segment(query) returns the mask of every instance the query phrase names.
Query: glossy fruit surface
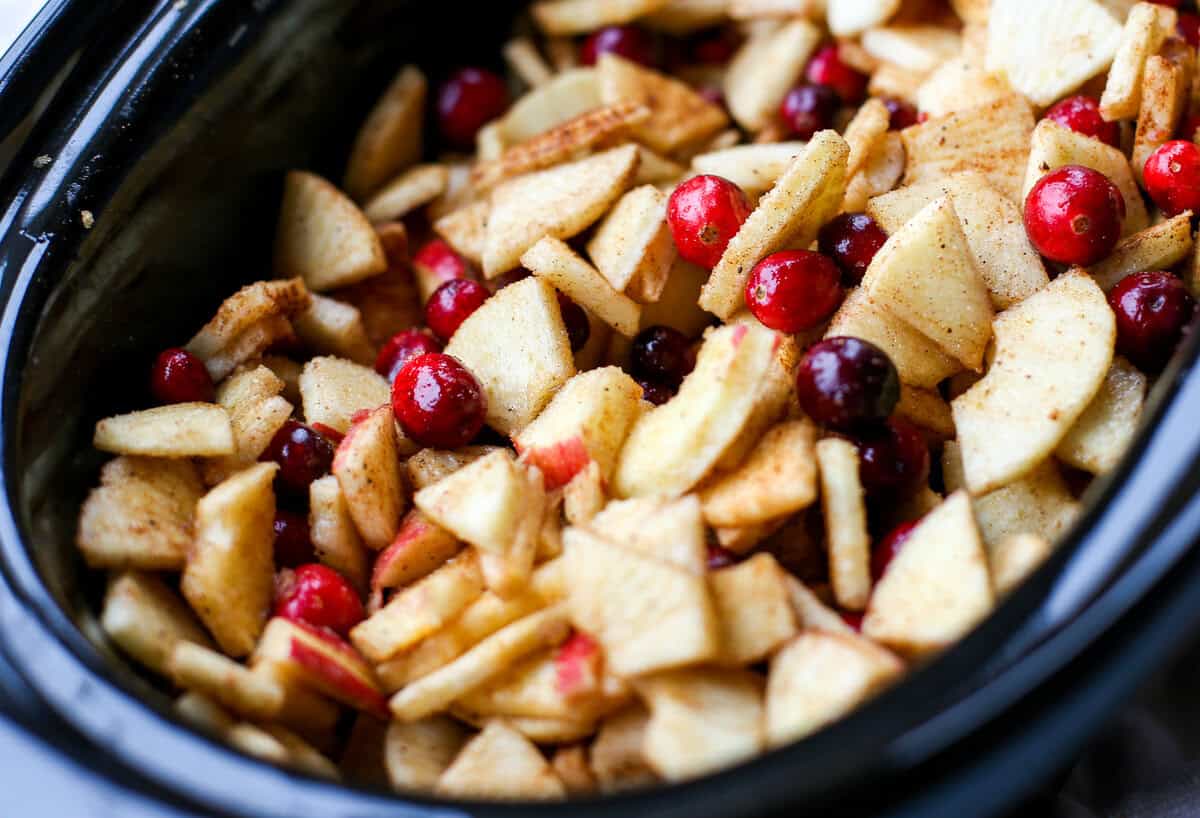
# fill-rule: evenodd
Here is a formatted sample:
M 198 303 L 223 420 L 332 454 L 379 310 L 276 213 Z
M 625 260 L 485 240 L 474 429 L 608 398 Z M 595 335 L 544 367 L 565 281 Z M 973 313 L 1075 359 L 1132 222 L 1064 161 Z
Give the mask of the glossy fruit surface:
M 856 105 L 862 102 L 865 97 L 869 77 L 842 61 L 839 48 L 835 43 L 823 47 L 811 58 L 804 75 L 810 84 L 826 86 L 834 90 L 845 105 Z
M 748 217 L 751 209 L 748 198 L 741 188 L 725 178 L 713 175 L 698 175 L 675 187 L 668 204 L 668 223 L 681 258 L 709 269 L 716 266 L 730 241 Z
M 274 615 L 320 628 L 326 628 L 345 638 L 351 629 L 365 618 L 364 608 L 358 594 L 343 576 L 325 565 L 310 563 L 298 567 L 294 570 L 285 569 L 277 575 Z
M 429 353 L 412 359 L 398 372 L 392 388 L 392 403 L 394 414 L 408 436 L 422 446 L 447 449 L 458 448 L 470 442 L 482 428 L 486 412 L 486 398 L 478 381 L 457 359 L 442 353 Z
M 900 549 L 920 521 L 909 521 L 898 525 L 894 528 L 872 548 L 870 564 L 872 580 L 875 584 L 881 579 L 890 563 L 899 552 Z
M 397 372 L 411 358 L 418 355 L 442 351 L 442 345 L 430 332 L 416 328 L 410 328 L 395 335 L 382 346 L 376 358 L 375 368 L 378 373 L 388 379 L 389 383 L 393 381 Z
M 629 25 L 611 25 L 599 29 L 589 35 L 580 48 L 580 62 L 587 66 L 595 65 L 600 56 L 605 53 L 611 53 L 647 67 L 653 68 L 656 64 L 654 39 L 642 29 Z
M 736 52 L 739 45 L 737 37 L 726 27 L 714 30 L 706 31 L 692 36 L 689 42 L 689 51 L 692 62 L 704 65 L 724 65 L 728 63 Z
M 1124 199 L 1114 184 L 1104 175 L 1090 168 L 1071 165 L 1059 168 L 1043 176 L 1033 187 L 1026 198 L 1024 220 L 1028 236 L 1038 252 L 1050 260 L 1073 265 L 1090 265 L 1108 257 L 1120 236 L 1125 213 Z
M 280 466 L 276 479 L 276 484 L 293 494 L 307 496 L 309 484 L 330 472 L 335 449 L 331 441 L 311 427 L 289 418 L 276 433 L 258 460 L 276 462 Z
M 838 268 L 826 255 L 806 250 L 787 250 L 768 255 L 754 267 L 747 281 L 744 292 L 745 300 L 752 314 L 765 326 L 776 331 L 793 334 L 815 327 L 831 316 L 840 304 L 843 296 Z
M 797 396 L 802 408 L 814 421 L 838 430 L 848 432 L 877 425 L 889 417 L 899 399 L 899 377 L 895 367 L 885 353 L 873 344 L 857 338 L 841 336 L 826 339 L 809 348 L 801 360 L 796 377 Z
M 425 307 L 425 323 L 441 341 L 447 342 L 467 318 L 486 301 L 490 294 L 487 288 L 479 282 L 469 279 L 459 278 L 444 282 L 434 291 Z
M 1146 190 L 1159 208 L 1168 216 L 1174 216 L 1186 210 L 1200 210 L 1200 147 L 1190 140 L 1172 140 L 1159 147 L 1146 161 L 1143 171 Z
M 558 292 L 557 297 L 561 316 L 565 326 L 572 352 L 577 352 L 585 346 L 590 336 L 591 328 L 586 311 L 570 298 Z
M 691 360 L 689 339 L 677 330 L 667 326 L 655 325 L 642 330 L 634 339 L 630 351 L 630 366 L 634 376 L 673 386 L 677 386 L 690 369 Z
M 894 130 L 902 130 L 919 122 L 919 114 L 916 108 L 903 100 L 893 97 L 889 97 L 882 100 L 889 113 L 889 129 Z
M 503 79 L 493 72 L 478 67 L 466 67 L 456 72 L 441 86 L 437 101 L 438 120 L 442 134 L 451 145 L 464 150 L 473 148 L 478 131 L 487 123 L 504 113 L 509 103 L 508 89 Z
M 669 401 L 675 394 L 675 389 L 672 385 L 651 379 L 641 378 L 635 379 L 643 391 L 642 398 L 647 401 L 656 406 L 662 405 Z
M 215 391 L 213 381 L 203 362 L 196 356 L 186 350 L 178 348 L 165 349 L 159 354 L 152 368 L 150 385 L 153 396 L 160 404 L 167 404 L 187 402 L 210 402 L 214 401 Z
M 1045 118 L 1052 120 L 1074 131 L 1097 139 L 1109 145 L 1119 148 L 1120 134 L 1118 122 L 1106 122 L 1101 115 L 1099 103 L 1095 98 L 1084 95 L 1077 95 L 1062 100 L 1046 111 Z
M 789 91 L 781 104 L 780 115 L 784 124 L 794 138 L 801 140 L 811 139 L 816 132 L 832 128 L 835 116 L 841 105 L 841 101 L 835 90 L 823 85 L 800 85 Z
M 877 252 L 887 240 L 887 235 L 871 216 L 864 213 L 843 213 L 836 217 L 822 228 L 819 234 L 819 248 L 822 253 L 833 259 L 841 271 L 843 284 L 848 287 L 859 283 Z
M 911 422 L 899 417 L 892 417 L 880 428 L 862 433 L 855 440 L 859 450 L 860 476 L 864 489 L 871 495 L 902 499 L 910 496 L 927 482 L 930 468 L 930 455 L 928 445 L 920 432 Z
M 1167 272 L 1144 272 L 1130 275 L 1120 281 L 1109 295 L 1109 303 L 1116 317 L 1117 333 L 1117 351 L 1146 373 L 1156 374 L 1164 368 L 1183 337 L 1195 313 L 1195 302 L 1182 280 Z
M 1177 31 L 1193 48 L 1200 48 L 1200 15 L 1185 12 L 1178 15 Z
M 280 567 L 294 568 L 305 563 L 312 562 L 315 557 L 307 515 L 280 508 L 277 508 L 273 524 L 274 536 L 274 552 L 276 565 Z

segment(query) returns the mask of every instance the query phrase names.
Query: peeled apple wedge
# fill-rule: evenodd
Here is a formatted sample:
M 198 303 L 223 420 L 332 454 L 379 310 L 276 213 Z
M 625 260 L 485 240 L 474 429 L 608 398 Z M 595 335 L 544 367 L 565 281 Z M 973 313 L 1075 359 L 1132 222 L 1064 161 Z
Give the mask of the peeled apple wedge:
M 1099 391 L 1112 363 L 1115 339 L 1115 320 L 1102 291 L 1086 273 L 1074 271 L 1062 275 L 1029 298 L 998 316 L 994 323 L 996 356 L 985 377 L 951 403 L 961 448 L 966 484 L 972 494 L 980 494 L 1006 484 L 1029 472 L 1056 448 Z
M 710 332 L 699 351 L 695 369 L 687 376 L 675 398 L 643 415 L 634 425 L 622 449 L 612 485 L 617 496 L 628 497 L 662 494 L 677 496 L 691 489 L 711 470 L 747 422 L 758 402 L 760 389 L 768 379 L 781 337 L 761 326 L 727 325 Z

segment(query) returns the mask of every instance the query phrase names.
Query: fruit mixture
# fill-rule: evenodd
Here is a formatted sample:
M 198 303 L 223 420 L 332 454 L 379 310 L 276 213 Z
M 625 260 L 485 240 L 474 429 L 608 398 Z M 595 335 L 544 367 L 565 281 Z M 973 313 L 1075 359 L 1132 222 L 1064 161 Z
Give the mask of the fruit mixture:
M 502 51 L 508 74 L 473 66 L 430 80 L 414 65 L 401 69 L 362 125 L 339 184 L 297 169 L 284 182 L 272 278 L 245 285 L 183 347 L 164 350 L 149 370 L 154 407 L 99 421 L 94 446 L 112 455 L 81 512 L 77 544 L 90 567 L 109 572 L 101 625 L 116 647 L 176 689 L 180 714 L 252 755 L 320 775 L 455 798 L 556 799 L 697 777 L 821 730 L 964 636 L 1054 550 L 1091 478 L 1113 471 L 1137 430 L 1148 390 L 1190 328 L 1200 274 L 1191 218 L 1200 201 L 1200 80 L 1195 7 L 1117 0 L 545 0 L 533 4 Z

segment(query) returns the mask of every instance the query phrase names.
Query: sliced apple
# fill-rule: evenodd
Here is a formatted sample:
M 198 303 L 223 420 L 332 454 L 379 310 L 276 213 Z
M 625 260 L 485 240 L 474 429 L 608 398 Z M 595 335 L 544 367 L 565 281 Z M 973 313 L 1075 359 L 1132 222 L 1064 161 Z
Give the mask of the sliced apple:
M 736 565 L 712 572 L 709 581 L 721 631 L 721 648 L 720 663 L 733 667 L 749 665 L 763 660 L 797 633 L 797 620 L 790 603 L 786 574 L 773 556 L 766 553 L 759 553 Z
M 350 429 L 352 417 L 361 410 L 372 410 L 390 402 L 390 389 L 386 380 L 371 368 L 342 359 L 331 357 L 316 357 L 307 362 L 301 374 L 300 383 L 305 421 L 310 424 L 320 423 L 344 434 Z
M 565 788 L 546 759 L 534 744 L 502 720 L 494 720 L 469 741 L 437 781 L 435 792 L 442 795 L 463 798 L 510 800 L 556 800 L 566 798 Z
M 794 576 L 788 575 L 785 579 L 788 590 L 790 602 L 798 624 L 802 630 L 818 630 L 833 634 L 845 633 L 850 635 L 854 632 L 840 614 L 827 605 L 820 596 Z
M 184 641 L 208 648 L 212 642 L 183 600 L 157 576 L 139 572 L 122 572 L 109 581 L 100 618 L 100 626 L 108 637 L 125 653 L 150 670 L 161 676 L 167 676 L 169 660 L 176 645 Z
M 431 519 L 461 539 L 485 551 L 503 554 L 508 550 L 523 519 L 523 505 L 527 492 L 527 486 L 517 464 L 506 450 L 498 450 L 467 465 L 440 481 L 420 490 L 414 498 L 415 505 Z
M 427 91 L 427 80 L 419 68 L 412 65 L 406 65 L 397 74 L 371 111 L 359 130 L 348 161 L 343 186 L 352 197 L 361 200 L 372 193 L 388 179 L 420 159 L 422 148 L 422 127 Z
M 416 165 L 409 168 L 383 186 L 364 204 L 363 213 L 374 225 L 400 220 L 439 197 L 446 191 L 449 180 L 449 169 L 443 164 L 431 163 Z
M 1143 74 L 1147 59 L 1158 52 L 1165 38 L 1175 33 L 1178 12 L 1168 7 L 1152 3 L 1137 3 L 1130 10 L 1125 22 L 1100 101 L 1100 112 L 1107 121 L 1136 118 L 1141 104 Z
M 707 569 L 706 533 L 700 503 L 694 494 L 672 500 L 660 497 L 644 497 L 611 502 L 590 520 L 589 527 L 597 535 L 626 547 L 665 561 L 692 573 L 703 575 Z
M 389 546 L 381 552 L 375 562 L 371 579 L 372 591 L 408 585 L 428 575 L 455 555 L 461 547 L 456 537 L 415 508 L 406 515 L 395 538 Z
M 338 446 L 333 462 L 332 471 L 340 486 L 351 516 L 366 545 L 378 551 L 389 545 L 398 533 L 400 519 L 406 501 L 403 491 L 400 460 L 397 445 L 396 425 L 390 405 L 385 405 L 371 411 L 352 426 Z
M 499 134 L 503 146 L 518 144 L 546 132 L 563 123 L 598 107 L 602 104 L 595 69 L 572 67 L 561 70 L 551 81 L 528 92 L 515 102 L 501 119 L 497 120 Z
M 282 685 L 270 676 L 254 673 L 243 665 L 209 648 L 187 641 L 179 641 L 169 655 L 167 668 L 171 678 L 179 687 L 205 695 L 243 717 L 263 721 L 275 719 L 281 712 L 286 694 Z
M 820 30 L 809 20 L 797 19 L 777 28 L 772 28 L 749 38 L 736 53 L 725 74 L 724 92 L 734 118 L 741 127 L 752 132 L 761 131 L 773 121 L 785 96 L 799 76 L 822 39 Z
M 395 721 L 388 724 L 384 746 L 384 761 L 389 782 L 399 792 L 429 792 L 434 788 L 438 780 L 458 755 L 468 739 L 468 732 L 461 724 L 445 716 L 434 716 L 427 719 L 408 723 Z
M 405 469 L 409 485 L 416 490 L 420 490 L 441 480 L 463 467 L 497 450 L 495 446 L 478 445 L 464 447 L 453 451 L 429 449 L 421 449 L 406 460 Z
M 236 447 L 234 433 L 228 412 L 218 404 L 193 402 L 171 404 L 102 419 L 96 425 L 92 444 L 99 450 L 118 454 L 163 457 L 204 457 L 232 455 Z
M 602 792 L 617 792 L 648 786 L 658 782 L 659 778 L 647 763 L 644 751 L 646 729 L 649 722 L 649 713 L 642 705 L 636 704 L 606 719 L 601 723 L 591 747 L 590 756 L 591 769 Z
M 839 0 L 829 5 L 827 12 L 827 21 L 831 31 L 839 37 L 852 37 L 888 21 L 901 8 L 902 0 Z
M 1100 390 L 1056 448 L 1056 456 L 1065 463 L 1098 475 L 1106 474 L 1116 467 L 1140 427 L 1148 386 L 1147 378 L 1122 357 L 1115 357 Z
M 741 526 L 761 523 L 797 512 L 809 506 L 816 498 L 815 427 L 806 420 L 784 422 L 767 431 L 745 460 L 734 470 L 718 474 L 704 485 L 700 493 L 706 523 L 715 526 Z
M 375 352 L 368 337 L 362 315 L 357 307 L 334 298 L 313 294 L 308 309 L 295 316 L 292 323 L 299 338 L 309 349 L 319 354 L 335 355 L 363 364 L 373 364 Z
M 490 298 L 459 326 L 445 351 L 460 360 L 480 382 L 487 399 L 487 423 L 501 433 L 512 435 L 520 431 L 536 417 L 559 389 L 576 372 L 569 342 L 560 312 L 554 288 L 538 277 L 531 277 L 504 288 Z
M 870 560 L 870 537 L 868 532 L 864 490 L 860 481 L 858 452 L 855 444 L 840 438 L 826 438 L 816 444 L 816 456 L 820 469 L 822 502 L 826 532 L 830 580 L 839 606 L 851 610 L 861 610 L 866 606 L 871 591 Z
M 1087 269 L 1103 291 L 1109 292 L 1128 275 L 1143 271 L 1172 269 L 1192 253 L 1194 244 L 1191 229 L 1192 212 L 1190 210 L 1121 239 L 1107 258 Z
M 587 246 L 587 252 L 593 263 L 616 292 L 628 292 L 639 301 L 653 302 L 658 300 L 677 256 L 677 252 L 666 218 L 668 196 L 652 185 L 647 184 L 632 190 L 621 198 L 599 226 Z
M 334 475 L 327 475 L 310 483 L 309 492 L 309 518 L 310 536 L 318 560 L 346 577 L 359 589 L 366 588 L 368 567 L 367 551 L 355 525 L 344 495 Z
M 697 155 L 692 160 L 692 169 L 698 173 L 716 175 L 730 180 L 743 189 L 749 196 L 756 197 L 770 190 L 805 147 L 806 142 L 780 142 L 742 145 Z
M 548 236 L 539 241 L 521 256 L 521 264 L 536 276 L 544 279 L 625 337 L 631 337 L 637 333 L 640 319 L 640 306 L 627 296 L 615 290 L 603 276 L 560 239 Z
M 273 552 L 275 501 L 272 485 L 278 466 L 273 463 L 261 463 L 240 472 L 212 489 L 198 501 L 196 508 L 195 539 L 189 549 L 181 584 L 183 594 L 224 651 L 235 658 L 252 652 L 265 624 L 273 592 L 274 564 Z
M 292 329 L 289 319 L 309 306 L 310 295 L 302 279 L 294 278 L 289 280 L 256 282 L 241 289 L 222 303 L 216 314 L 186 345 L 186 349 L 202 360 L 215 382 L 223 379 L 240 365 L 261 355 L 274 343 L 291 335 Z
M 275 434 L 292 414 L 293 405 L 279 394 L 286 388 L 284 382 L 264 365 L 238 370 L 217 388 L 216 401 L 228 411 L 235 442 L 234 454 L 205 461 L 202 467 L 206 483 L 215 484 L 256 461 L 269 444 Z

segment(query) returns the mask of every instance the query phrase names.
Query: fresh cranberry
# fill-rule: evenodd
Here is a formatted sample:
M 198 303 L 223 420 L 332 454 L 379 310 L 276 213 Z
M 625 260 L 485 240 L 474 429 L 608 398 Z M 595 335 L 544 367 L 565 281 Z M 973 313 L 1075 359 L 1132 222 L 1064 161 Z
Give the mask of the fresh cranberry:
M 1200 209 L 1200 148 L 1193 141 L 1180 139 L 1167 142 L 1156 150 L 1147 160 L 1144 167 L 1144 180 L 1147 191 L 1158 207 L 1168 216 L 1174 216 L 1186 210 Z
M 315 431 L 326 438 L 335 448 L 341 443 L 345 436 L 342 432 L 326 424 L 318 422 L 313 422 L 310 426 Z
M 1148 0 L 1152 3 L 1178 9 L 1181 4 L 1182 0 Z
M 428 353 L 412 359 L 398 372 L 392 388 L 392 404 L 395 415 L 408 436 L 423 446 L 447 449 L 458 448 L 470 442 L 482 428 L 486 411 L 486 398 L 478 381 L 457 359 L 442 353 Z
M 479 282 L 469 279 L 460 278 L 445 282 L 434 291 L 425 307 L 425 323 L 442 342 L 449 341 L 462 323 L 487 300 L 490 294 L 487 288 Z
M 585 65 L 595 65 L 602 54 L 611 53 L 647 67 L 653 67 L 656 63 L 654 41 L 646 32 L 634 26 L 626 25 L 612 25 L 597 30 L 586 39 L 580 49 L 580 62 Z
M 204 364 L 199 358 L 184 349 L 172 348 L 160 352 L 154 364 L 151 375 L 151 392 L 158 402 L 164 404 L 188 402 L 213 402 L 215 393 L 213 381 Z
M 902 523 L 893 528 L 883 539 L 876 544 L 871 553 L 870 569 L 873 582 L 879 582 L 893 559 L 899 552 L 901 547 L 911 534 L 918 524 L 917 520 Z
M 560 292 L 557 296 L 561 316 L 565 326 L 572 352 L 577 352 L 584 347 L 589 339 L 591 327 L 586 311 L 571 299 Z
M 739 558 L 731 551 L 717 544 L 710 543 L 707 547 L 707 566 L 708 570 L 713 571 L 729 567 L 737 563 Z
M 806 250 L 790 250 L 775 253 L 766 257 L 753 268 L 744 288 L 745 300 L 752 314 L 767 328 L 790 334 L 813 328 L 832 315 L 839 305 L 843 296 L 838 269 L 830 259 L 822 254 Z
M 801 140 L 811 139 L 815 133 L 832 127 L 835 116 L 841 105 L 840 99 L 834 90 L 825 85 L 800 85 L 788 92 L 781 105 L 780 114 L 784 124 L 789 128 L 792 135 Z
M 278 464 L 277 483 L 292 493 L 306 495 L 310 484 L 330 471 L 335 450 L 333 445 L 328 439 L 312 428 L 294 420 L 287 420 L 276 433 L 259 459 L 263 461 L 272 461 Z
M 671 385 L 662 382 L 644 378 L 641 378 L 636 380 L 643 390 L 642 398 L 656 406 L 662 405 L 668 402 L 675 394 L 675 390 Z
M 693 36 L 690 42 L 690 54 L 692 62 L 705 65 L 725 65 L 731 60 L 739 45 L 738 41 L 730 29 L 720 28 L 698 34 Z
M 839 614 L 844 623 L 856 632 L 861 633 L 864 616 L 864 612 L 842 611 Z
M 674 386 L 679 384 L 690 369 L 690 340 L 679 331 L 667 326 L 655 325 L 642 330 L 633 340 L 630 352 L 631 369 L 634 376 Z
M 297 567 L 294 571 L 286 568 L 277 575 L 274 615 L 320 628 L 327 628 L 343 637 L 347 636 L 350 630 L 365 618 L 364 608 L 358 594 L 343 576 L 325 565 L 310 563 Z
M 887 235 L 871 216 L 864 213 L 842 213 L 821 228 L 819 235 L 819 250 L 834 260 L 842 272 L 842 281 L 845 286 L 855 286 L 861 281 L 875 255 L 887 240 Z
M 715 175 L 698 175 L 676 187 L 669 200 L 668 222 L 680 256 L 695 264 L 710 269 L 716 266 L 729 242 L 749 216 L 751 209 L 746 193 L 733 182 Z
M 797 396 L 802 408 L 814 421 L 842 431 L 850 431 L 881 422 L 889 416 L 899 399 L 899 378 L 896 368 L 886 354 L 873 344 L 857 338 L 841 336 L 826 339 L 810 347 L 801 360 L 796 376 Z
M 274 552 L 276 565 L 292 568 L 314 560 L 315 556 L 308 519 L 306 515 L 279 508 L 276 511 L 273 525 L 274 533 Z
M 1200 48 L 1200 15 L 1185 12 L 1178 15 L 1177 28 L 1177 32 L 1193 47 Z
M 889 113 L 889 129 L 894 130 L 902 130 L 918 123 L 919 115 L 916 108 L 904 100 L 892 96 L 883 100 L 885 106 Z
M 1045 113 L 1045 118 L 1052 120 L 1076 132 L 1099 140 L 1114 147 L 1119 147 L 1120 134 L 1118 123 L 1105 121 L 1100 112 L 1099 102 L 1091 96 L 1077 95 L 1058 102 Z
M 423 245 L 413 257 L 412 262 L 415 267 L 423 267 L 435 280 L 446 281 L 459 278 L 471 278 L 471 272 L 464 258 L 453 249 L 447 242 L 439 238 L 431 240 Z
M 1044 257 L 1066 264 L 1089 265 L 1109 256 L 1120 235 L 1126 208 L 1121 193 L 1106 176 L 1090 168 L 1070 164 L 1046 174 L 1031 189 L 1025 201 L 1024 219 L 1027 233 L 1032 243 Z
M 412 357 L 432 352 L 441 352 L 442 344 L 428 332 L 417 328 L 410 328 L 395 335 L 382 346 L 376 358 L 375 370 L 392 382 L 401 367 Z
M 1109 303 L 1116 316 L 1117 336 L 1117 350 L 1141 369 L 1149 373 L 1157 373 L 1166 365 L 1182 337 L 1195 312 L 1195 302 L 1182 281 L 1168 272 L 1143 272 L 1130 275 L 1121 280 L 1109 295 Z
M 855 441 L 859 450 L 860 478 L 865 489 L 869 494 L 891 497 L 908 497 L 926 483 L 930 468 L 930 453 L 924 438 L 916 426 L 903 418 L 891 417 L 882 427 L 859 433 Z
M 868 77 L 843 61 L 837 44 L 830 44 L 820 49 L 809 62 L 805 72 L 806 80 L 815 85 L 826 86 L 834 90 L 845 105 L 856 105 L 862 102 L 865 96 L 868 81 Z
M 441 132 L 448 142 L 459 149 L 469 149 L 473 147 L 477 133 L 484 125 L 504 113 L 509 103 L 508 89 L 503 79 L 496 74 L 482 68 L 468 67 L 455 72 L 442 86 L 438 96 L 437 106 Z
M 1179 135 L 1180 139 L 1194 141 L 1197 131 L 1200 130 L 1200 114 L 1189 114 L 1184 120 L 1180 128 Z

